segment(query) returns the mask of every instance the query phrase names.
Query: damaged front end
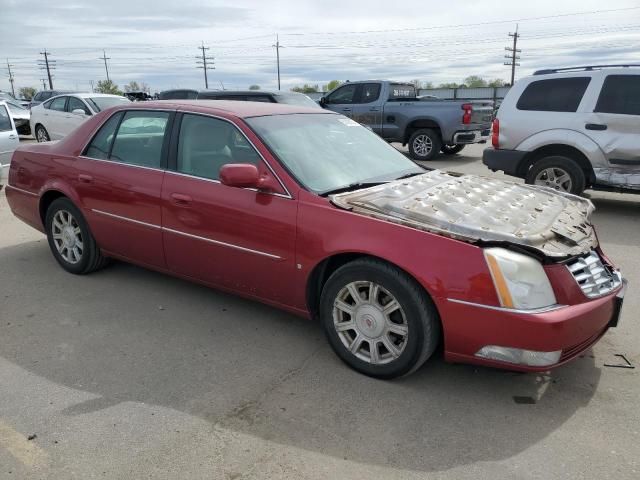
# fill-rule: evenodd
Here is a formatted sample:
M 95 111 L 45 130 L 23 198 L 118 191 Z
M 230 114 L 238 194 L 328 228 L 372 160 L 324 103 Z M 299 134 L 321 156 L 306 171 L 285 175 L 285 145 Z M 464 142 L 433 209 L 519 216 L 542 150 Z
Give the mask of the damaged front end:
M 331 196 L 331 201 L 337 206 L 358 213 L 472 243 L 507 243 L 534 250 L 545 256 L 558 259 L 585 254 L 597 247 L 597 239 L 589 218 L 594 209 L 593 204 L 587 199 L 545 188 L 490 178 L 471 175 L 458 176 L 435 170 L 407 179 L 394 181 L 373 187 Z

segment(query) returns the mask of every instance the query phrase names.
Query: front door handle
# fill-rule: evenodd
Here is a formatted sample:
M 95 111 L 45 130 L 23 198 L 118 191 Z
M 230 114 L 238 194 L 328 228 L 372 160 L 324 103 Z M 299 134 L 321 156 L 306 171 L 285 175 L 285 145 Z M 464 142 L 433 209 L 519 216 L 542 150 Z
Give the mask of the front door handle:
M 600 124 L 588 123 L 585 125 L 585 129 L 590 130 L 602 131 L 607 130 L 607 125 L 603 124 Z
M 78 180 L 83 183 L 92 183 L 93 181 L 93 177 L 89 175 L 85 174 L 79 174 L 78 176 Z
M 369 110 L 369 111 L 374 112 L 380 111 L 379 110 L 379 108 L 377 107 L 371 107 Z
M 189 196 L 184 194 L 176 193 L 172 193 L 170 196 L 174 204 L 180 206 L 187 206 L 191 204 L 192 202 L 192 197 Z
M 343 108 L 342 111 L 349 112 L 353 110 L 350 108 Z
M 8 138 L 10 139 L 14 139 L 18 138 L 17 135 L 13 134 L 10 134 Z

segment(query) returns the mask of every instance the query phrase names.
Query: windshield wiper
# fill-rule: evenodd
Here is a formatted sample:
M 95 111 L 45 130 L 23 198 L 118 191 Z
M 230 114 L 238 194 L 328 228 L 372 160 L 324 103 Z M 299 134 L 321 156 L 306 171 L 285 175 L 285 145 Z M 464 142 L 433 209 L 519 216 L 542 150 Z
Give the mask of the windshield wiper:
M 419 175 L 426 173 L 427 172 L 411 172 L 413 173 L 409 173 L 396 178 L 395 180 L 399 180 L 409 178 L 414 176 Z
M 379 181 L 377 182 L 355 182 L 351 184 L 333 189 L 325 191 L 319 193 L 320 196 L 326 196 L 346 192 L 348 191 L 371 187 L 383 184 L 389 181 Z

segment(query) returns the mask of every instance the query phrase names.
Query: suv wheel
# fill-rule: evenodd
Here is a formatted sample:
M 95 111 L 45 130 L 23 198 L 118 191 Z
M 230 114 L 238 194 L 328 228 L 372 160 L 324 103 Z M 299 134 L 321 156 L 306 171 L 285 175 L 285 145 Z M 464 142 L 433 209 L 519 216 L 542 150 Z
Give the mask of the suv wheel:
M 534 163 L 527 173 L 524 181 L 528 184 L 544 186 L 557 190 L 578 195 L 584 191 L 586 183 L 585 174 L 578 164 L 570 158 L 563 156 L 551 156 L 545 157 Z
M 409 152 L 412 159 L 420 161 L 425 161 L 433 159 L 440 151 L 442 147 L 442 141 L 438 132 L 431 129 L 421 129 L 414 132 L 409 139 Z
M 332 274 L 323 288 L 320 307 L 320 318 L 331 347 L 344 362 L 357 371 L 373 377 L 388 379 L 411 373 L 421 366 L 431 355 L 437 346 L 440 332 L 440 323 L 435 307 L 426 293 L 405 273 L 393 266 L 377 260 L 364 259 L 351 262 L 341 267 Z

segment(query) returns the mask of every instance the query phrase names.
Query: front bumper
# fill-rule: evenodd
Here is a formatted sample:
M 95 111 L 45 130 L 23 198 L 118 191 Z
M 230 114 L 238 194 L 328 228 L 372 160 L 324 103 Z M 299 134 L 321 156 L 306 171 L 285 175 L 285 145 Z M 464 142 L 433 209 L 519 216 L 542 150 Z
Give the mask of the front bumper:
M 437 301 L 445 332 L 445 357 L 448 361 L 477 364 L 519 371 L 545 371 L 568 362 L 597 342 L 606 332 L 608 328 L 616 326 L 622 302 L 621 296 L 624 291 L 624 286 L 606 296 L 575 305 L 543 310 L 538 313 L 529 313 L 459 301 L 454 299 L 441 299 Z M 527 366 L 488 359 L 475 356 L 482 348 L 493 345 L 538 352 L 562 351 L 558 363 L 546 366 Z
M 520 168 L 523 161 L 528 152 L 515 150 L 506 150 L 500 149 L 488 148 L 483 151 L 483 162 L 490 170 L 494 171 L 503 170 L 505 174 L 513 176 L 519 176 Z
M 484 130 L 479 130 L 459 131 L 454 134 L 452 143 L 457 144 L 465 144 L 482 143 L 486 142 L 489 137 L 490 133 L 490 129 L 482 129 Z

